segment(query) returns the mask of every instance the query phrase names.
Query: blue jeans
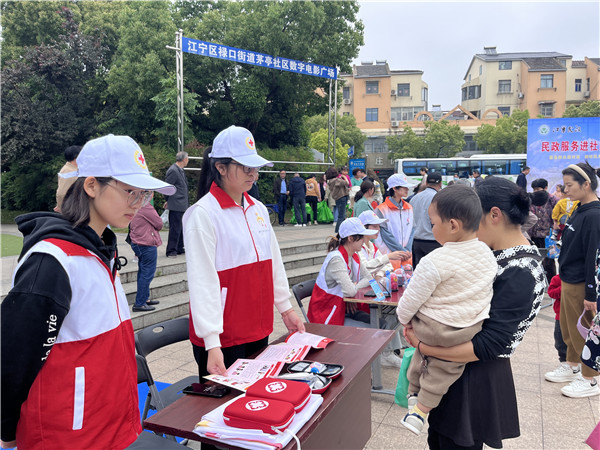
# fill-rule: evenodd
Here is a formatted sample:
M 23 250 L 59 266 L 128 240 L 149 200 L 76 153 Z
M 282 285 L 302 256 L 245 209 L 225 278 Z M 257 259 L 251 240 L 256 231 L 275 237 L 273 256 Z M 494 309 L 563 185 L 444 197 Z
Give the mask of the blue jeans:
M 338 212 L 336 228 L 335 229 L 335 233 L 338 233 L 341 224 L 345 219 L 346 209 L 346 205 L 348 200 L 348 196 L 344 196 L 336 200 L 336 207 Z
M 287 194 L 280 194 L 277 205 L 278 207 L 278 213 L 279 225 L 283 225 L 285 222 L 284 223 L 285 214 L 287 207 Z
M 136 294 L 135 306 L 143 306 L 149 299 L 150 293 L 149 288 L 150 284 L 154 277 L 156 271 L 157 261 L 157 247 L 140 245 L 134 243 L 130 244 L 134 252 L 138 257 L 137 293 Z

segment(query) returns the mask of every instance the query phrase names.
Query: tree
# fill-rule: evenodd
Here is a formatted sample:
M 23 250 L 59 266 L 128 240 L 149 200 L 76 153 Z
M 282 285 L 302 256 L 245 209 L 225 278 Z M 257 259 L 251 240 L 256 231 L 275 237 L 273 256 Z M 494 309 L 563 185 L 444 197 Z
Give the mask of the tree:
M 321 129 L 316 132 L 311 134 L 310 143 L 310 147 L 322 153 L 327 154 L 328 146 L 328 131 L 325 129 Z M 348 151 L 349 145 L 342 143 L 340 138 L 338 136 L 336 139 L 335 151 L 336 153 L 336 166 L 344 165 L 348 163 Z
M 562 117 L 564 118 L 583 117 L 600 117 L 600 101 L 596 100 L 591 100 L 583 103 L 579 105 L 571 105 L 567 108 Z
M 510 116 L 504 116 L 497 119 L 495 126 L 484 124 L 480 126 L 474 138 L 479 148 L 484 149 L 486 153 L 498 153 L 502 154 L 519 153 L 525 153 L 527 149 L 527 122 L 529 118 L 529 114 L 528 110 L 523 111 L 517 110 Z
M 336 126 L 336 137 L 340 139 L 342 144 L 354 147 L 354 158 L 358 158 L 362 155 L 364 148 L 364 142 L 367 138 L 356 125 L 356 120 L 354 116 L 349 115 L 347 116 L 338 116 Z M 304 127 L 306 128 L 307 132 L 311 134 L 320 130 L 323 129 L 327 130 L 328 124 L 328 115 L 316 115 L 304 118 Z
M 462 150 L 465 144 L 464 137 L 464 133 L 458 125 L 450 125 L 448 121 L 433 122 L 429 121 L 424 123 L 425 127 L 422 136 L 419 136 L 407 125 L 400 136 L 388 136 L 386 140 L 388 147 L 393 154 L 394 158 L 405 158 L 409 157 L 420 158 L 430 158 L 451 157 Z

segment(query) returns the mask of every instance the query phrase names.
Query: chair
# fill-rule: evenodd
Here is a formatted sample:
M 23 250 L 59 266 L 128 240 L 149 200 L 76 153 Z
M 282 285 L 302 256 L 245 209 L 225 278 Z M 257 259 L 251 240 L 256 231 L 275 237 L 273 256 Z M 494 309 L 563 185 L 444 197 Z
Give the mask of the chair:
M 299 306 L 304 316 L 307 323 L 309 323 L 309 320 L 305 311 L 302 301 L 303 299 L 311 296 L 316 280 L 312 279 L 304 282 L 298 283 L 292 287 L 292 291 Z
M 166 321 L 145 328 L 137 332 L 135 336 L 135 343 L 138 360 L 138 384 L 140 381 L 140 375 L 144 378 L 142 381 L 149 380 L 148 384 L 149 388 L 148 396 L 146 400 L 141 420 L 145 420 L 150 409 L 156 410 L 160 410 L 172 403 L 183 395 L 181 392 L 183 388 L 193 383 L 199 382 L 199 376 L 189 376 L 167 387 L 159 392 L 156 387 L 146 360 L 147 355 L 160 348 L 189 339 L 189 317 L 183 317 Z M 140 371 L 140 364 L 142 368 Z
M 142 432 L 136 441 L 126 448 L 131 450 L 138 449 L 142 450 L 181 449 L 181 445 L 176 442 L 175 437 L 171 436 L 167 436 L 163 437 L 159 435 L 147 432 Z M 137 378 L 138 384 L 146 383 L 150 389 L 146 400 L 142 417 L 142 422 L 146 418 L 152 398 L 164 407 L 159 393 L 152 377 L 146 359 L 142 356 L 136 353 L 137 371 Z M 183 444 L 185 447 L 187 439 Z

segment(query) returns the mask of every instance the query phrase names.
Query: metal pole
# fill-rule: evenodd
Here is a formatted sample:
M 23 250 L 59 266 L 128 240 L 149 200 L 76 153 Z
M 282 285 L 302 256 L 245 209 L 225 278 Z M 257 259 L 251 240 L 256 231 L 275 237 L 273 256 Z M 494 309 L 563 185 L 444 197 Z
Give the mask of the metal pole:
M 183 78 L 183 61 L 182 40 L 183 32 L 181 28 L 176 34 L 176 71 L 178 92 L 177 101 L 177 126 L 178 141 L 177 152 L 184 151 L 184 101 Z
M 333 145 L 334 152 L 334 156 L 333 161 L 335 167 L 336 157 L 336 149 L 335 144 L 336 146 L 337 128 L 337 106 L 338 84 L 338 79 L 337 75 L 339 72 L 339 67 L 336 66 L 336 74 L 335 85 L 334 100 L 333 111 L 334 117 L 333 132 L 333 137 L 334 147 Z
M 328 134 L 328 144 L 327 151 L 326 160 L 335 162 L 335 143 L 332 144 L 332 85 L 331 78 L 329 81 L 328 104 L 328 122 L 327 126 Z M 333 158 L 332 160 L 331 153 L 333 147 Z

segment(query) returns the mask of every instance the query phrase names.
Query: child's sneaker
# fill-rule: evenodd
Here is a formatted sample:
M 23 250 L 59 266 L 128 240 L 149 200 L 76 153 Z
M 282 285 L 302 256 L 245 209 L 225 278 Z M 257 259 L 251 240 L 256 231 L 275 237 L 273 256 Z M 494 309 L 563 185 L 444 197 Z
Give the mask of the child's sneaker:
M 567 362 L 563 362 L 558 368 L 552 371 L 545 374 L 545 380 L 552 382 L 569 382 L 580 378 L 580 366 L 578 365 L 575 371 Z
M 416 435 L 419 435 L 423 428 L 425 420 L 426 415 L 420 411 L 415 404 L 404 417 L 400 423 Z
M 386 350 L 382 353 L 381 358 L 381 366 L 400 368 L 402 363 L 402 358 L 401 358 L 392 351 L 390 350 Z
M 416 404 L 417 406 L 418 398 L 417 394 L 409 394 L 407 395 L 407 399 L 408 409 L 411 410 Z
M 592 396 L 600 395 L 600 387 L 598 383 L 595 379 L 589 380 L 581 377 L 572 381 L 569 385 L 565 386 L 561 389 L 562 394 L 568 397 L 575 398 L 591 397 Z

